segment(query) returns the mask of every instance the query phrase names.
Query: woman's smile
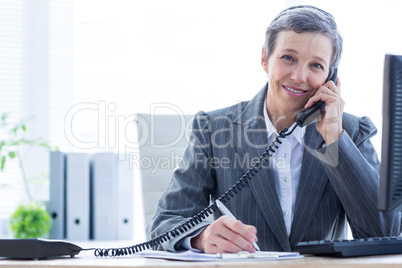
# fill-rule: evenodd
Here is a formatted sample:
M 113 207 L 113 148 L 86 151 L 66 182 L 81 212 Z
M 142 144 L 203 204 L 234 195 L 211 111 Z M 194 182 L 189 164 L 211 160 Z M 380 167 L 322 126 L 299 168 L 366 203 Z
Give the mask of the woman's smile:
M 305 95 L 308 91 L 303 90 L 298 88 L 288 86 L 284 86 L 284 85 L 282 86 L 289 95 L 294 96 L 301 96 Z

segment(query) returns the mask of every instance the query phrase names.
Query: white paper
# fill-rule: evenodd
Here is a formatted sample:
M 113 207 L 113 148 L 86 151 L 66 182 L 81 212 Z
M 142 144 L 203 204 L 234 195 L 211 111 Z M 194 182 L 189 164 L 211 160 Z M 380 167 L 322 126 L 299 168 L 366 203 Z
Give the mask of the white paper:
M 264 251 L 260 251 L 255 253 L 243 252 L 235 253 L 213 254 L 198 253 L 190 250 L 176 253 L 175 252 L 159 251 L 146 250 L 135 254 L 149 258 L 155 258 L 175 260 L 186 261 L 219 261 L 242 260 L 275 260 L 284 259 L 303 258 L 303 255 L 301 255 L 297 252 L 284 252 Z

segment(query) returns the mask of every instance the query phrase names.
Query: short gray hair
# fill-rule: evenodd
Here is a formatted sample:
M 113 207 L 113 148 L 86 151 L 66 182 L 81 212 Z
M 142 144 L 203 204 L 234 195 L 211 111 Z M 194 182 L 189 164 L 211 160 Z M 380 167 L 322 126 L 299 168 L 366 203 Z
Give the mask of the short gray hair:
M 332 15 L 316 7 L 307 5 L 301 5 L 288 8 L 282 11 L 271 23 L 266 32 L 266 37 L 264 45 L 265 54 L 264 55 L 264 59 L 266 62 L 274 50 L 278 34 L 282 31 L 293 31 L 297 33 L 308 32 L 314 32 L 323 33 L 331 39 L 333 46 L 333 51 L 331 59 L 329 77 L 331 76 L 334 70 L 339 64 L 342 52 L 343 40 L 337 28 L 337 25 Z

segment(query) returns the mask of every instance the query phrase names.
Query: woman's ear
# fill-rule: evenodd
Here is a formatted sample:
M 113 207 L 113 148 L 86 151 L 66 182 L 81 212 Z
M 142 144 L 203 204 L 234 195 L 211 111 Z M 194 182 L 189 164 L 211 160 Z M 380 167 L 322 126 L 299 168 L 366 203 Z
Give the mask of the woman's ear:
M 265 49 L 263 46 L 261 56 L 261 64 L 265 72 L 268 73 L 268 66 L 266 60 L 265 53 Z

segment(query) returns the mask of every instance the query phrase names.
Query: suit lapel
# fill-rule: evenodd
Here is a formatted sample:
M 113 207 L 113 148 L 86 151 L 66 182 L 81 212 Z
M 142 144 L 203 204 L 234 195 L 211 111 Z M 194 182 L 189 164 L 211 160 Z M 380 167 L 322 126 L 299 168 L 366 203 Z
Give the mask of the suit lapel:
M 323 167 L 320 163 L 316 155 L 316 149 L 322 140 L 322 138 L 319 133 L 315 129 L 315 123 L 307 126 L 304 142 L 305 140 L 302 164 L 302 168 L 296 202 L 295 208 L 295 212 L 291 230 L 290 243 L 293 247 L 303 238 L 315 214 L 328 181 Z
M 254 158 L 258 158 L 264 153 L 268 146 L 266 126 L 262 111 L 264 102 L 266 87 L 252 100 L 235 121 L 234 125 L 236 136 L 235 140 L 237 153 L 239 154 L 239 159 L 249 159 L 248 164 Z M 266 161 L 265 164 L 249 182 L 250 189 L 257 203 L 257 207 L 261 212 L 270 228 L 284 251 L 290 251 L 290 245 L 279 200 L 277 193 L 272 169 L 269 168 L 269 165 Z M 242 166 L 244 173 L 248 171 L 249 165 Z

